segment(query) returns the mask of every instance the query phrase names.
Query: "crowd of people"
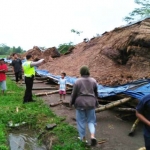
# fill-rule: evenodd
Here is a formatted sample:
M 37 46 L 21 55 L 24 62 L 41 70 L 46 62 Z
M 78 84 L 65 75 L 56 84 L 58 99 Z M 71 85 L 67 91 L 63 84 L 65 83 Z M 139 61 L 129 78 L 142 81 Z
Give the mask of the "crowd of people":
M 95 79 L 91 77 L 90 76 L 90 72 L 88 67 L 83 65 L 80 69 L 80 73 L 81 77 L 77 79 L 73 86 L 73 90 L 71 95 L 70 106 L 70 107 L 74 106 L 76 110 L 76 117 L 77 127 L 79 135 L 79 139 L 84 142 L 87 142 L 86 137 L 86 124 L 88 124 L 88 126 L 90 133 L 91 142 L 91 146 L 95 146 L 97 143 L 97 141 L 95 137 L 95 133 L 96 119 L 95 108 L 99 106 L 97 99 L 98 94 L 97 91 L 97 83 Z M 13 56 L 12 64 L 13 72 L 15 76 L 16 84 L 18 84 L 22 85 L 22 76 L 24 73 L 24 79 L 26 87 L 23 99 L 23 103 L 34 102 L 32 95 L 32 91 L 33 83 L 35 75 L 35 68 L 45 62 L 43 58 L 37 61 L 33 61 L 33 59 L 32 55 L 26 55 L 26 60 L 23 64 L 20 58 L 19 60 L 17 53 L 14 53 Z M 148 95 L 142 99 L 138 105 L 136 109 L 136 116 L 145 124 L 144 131 L 144 137 L 146 150 L 150 150 L 150 95 Z M 4 59 L 0 59 L 0 85 L 2 90 L 2 94 L 4 94 L 4 91 L 7 89 L 6 84 L 6 73 L 8 70 L 7 66 L 4 61 Z M 67 84 L 66 77 L 65 79 L 66 73 L 62 71 L 61 76 L 61 77 L 58 82 L 59 86 L 59 90 L 60 100 L 62 103 L 65 99 Z

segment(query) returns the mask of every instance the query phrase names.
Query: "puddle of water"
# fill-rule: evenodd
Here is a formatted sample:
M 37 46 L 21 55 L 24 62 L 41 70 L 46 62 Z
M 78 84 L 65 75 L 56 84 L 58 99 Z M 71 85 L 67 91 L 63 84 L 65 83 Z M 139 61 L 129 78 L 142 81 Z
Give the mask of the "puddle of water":
M 38 142 L 37 138 L 35 136 L 37 135 L 32 131 L 27 130 L 29 129 L 22 129 L 24 130 L 20 129 L 22 130 L 15 130 L 9 133 L 9 137 L 8 141 L 9 139 L 10 150 L 46 150 L 46 146 L 42 145 L 39 145 Z

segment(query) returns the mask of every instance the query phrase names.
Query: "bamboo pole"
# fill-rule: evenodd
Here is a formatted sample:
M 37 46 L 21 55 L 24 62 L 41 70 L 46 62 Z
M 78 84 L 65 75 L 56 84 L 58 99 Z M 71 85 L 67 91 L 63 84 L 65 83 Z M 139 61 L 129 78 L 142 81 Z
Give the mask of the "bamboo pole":
M 135 109 L 133 108 L 116 108 L 113 110 L 120 111 L 124 111 L 131 112 L 135 112 Z
M 132 126 L 129 134 L 127 135 L 132 136 L 134 135 L 134 130 L 135 132 L 136 127 L 138 124 L 140 120 L 138 119 L 136 119 Z
M 56 91 L 46 92 L 37 93 L 34 95 L 38 96 L 42 96 L 47 95 L 54 94 L 59 92 L 59 90 L 54 90 Z
M 6 75 L 9 75 L 7 76 L 11 75 L 15 76 L 14 73 L 10 72 L 6 72 Z
M 50 103 L 50 107 L 54 107 L 59 105 L 63 103 L 61 100 L 60 102 L 56 103 Z
M 99 112 L 109 109 L 122 104 L 127 102 L 128 101 L 132 99 L 130 98 L 123 98 L 123 99 L 115 101 L 105 105 L 101 106 L 95 110 L 97 114 L 98 111 Z
M 54 90 L 56 91 L 44 92 L 34 94 L 37 96 L 42 96 L 47 95 L 54 94 L 59 92 L 59 90 Z M 69 88 L 68 88 L 67 91 L 71 89 Z
M 32 90 L 57 90 L 59 88 L 55 87 L 33 87 Z

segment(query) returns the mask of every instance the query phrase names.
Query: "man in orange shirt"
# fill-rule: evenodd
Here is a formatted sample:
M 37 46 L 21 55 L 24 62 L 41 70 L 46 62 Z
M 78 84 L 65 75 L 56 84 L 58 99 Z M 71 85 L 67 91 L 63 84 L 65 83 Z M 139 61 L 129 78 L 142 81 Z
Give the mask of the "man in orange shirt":
M 2 94 L 4 94 L 4 91 L 7 89 L 6 84 L 6 74 L 4 73 L 6 73 L 8 69 L 6 64 L 4 63 L 4 59 L 0 59 L 0 85 L 2 90 Z

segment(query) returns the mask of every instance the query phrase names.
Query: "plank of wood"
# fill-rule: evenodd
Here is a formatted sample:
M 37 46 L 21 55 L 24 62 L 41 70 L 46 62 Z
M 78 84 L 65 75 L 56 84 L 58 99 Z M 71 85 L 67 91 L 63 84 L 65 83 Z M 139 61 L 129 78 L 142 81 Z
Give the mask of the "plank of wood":
M 32 90 L 57 90 L 59 88 L 53 87 L 33 87 Z

